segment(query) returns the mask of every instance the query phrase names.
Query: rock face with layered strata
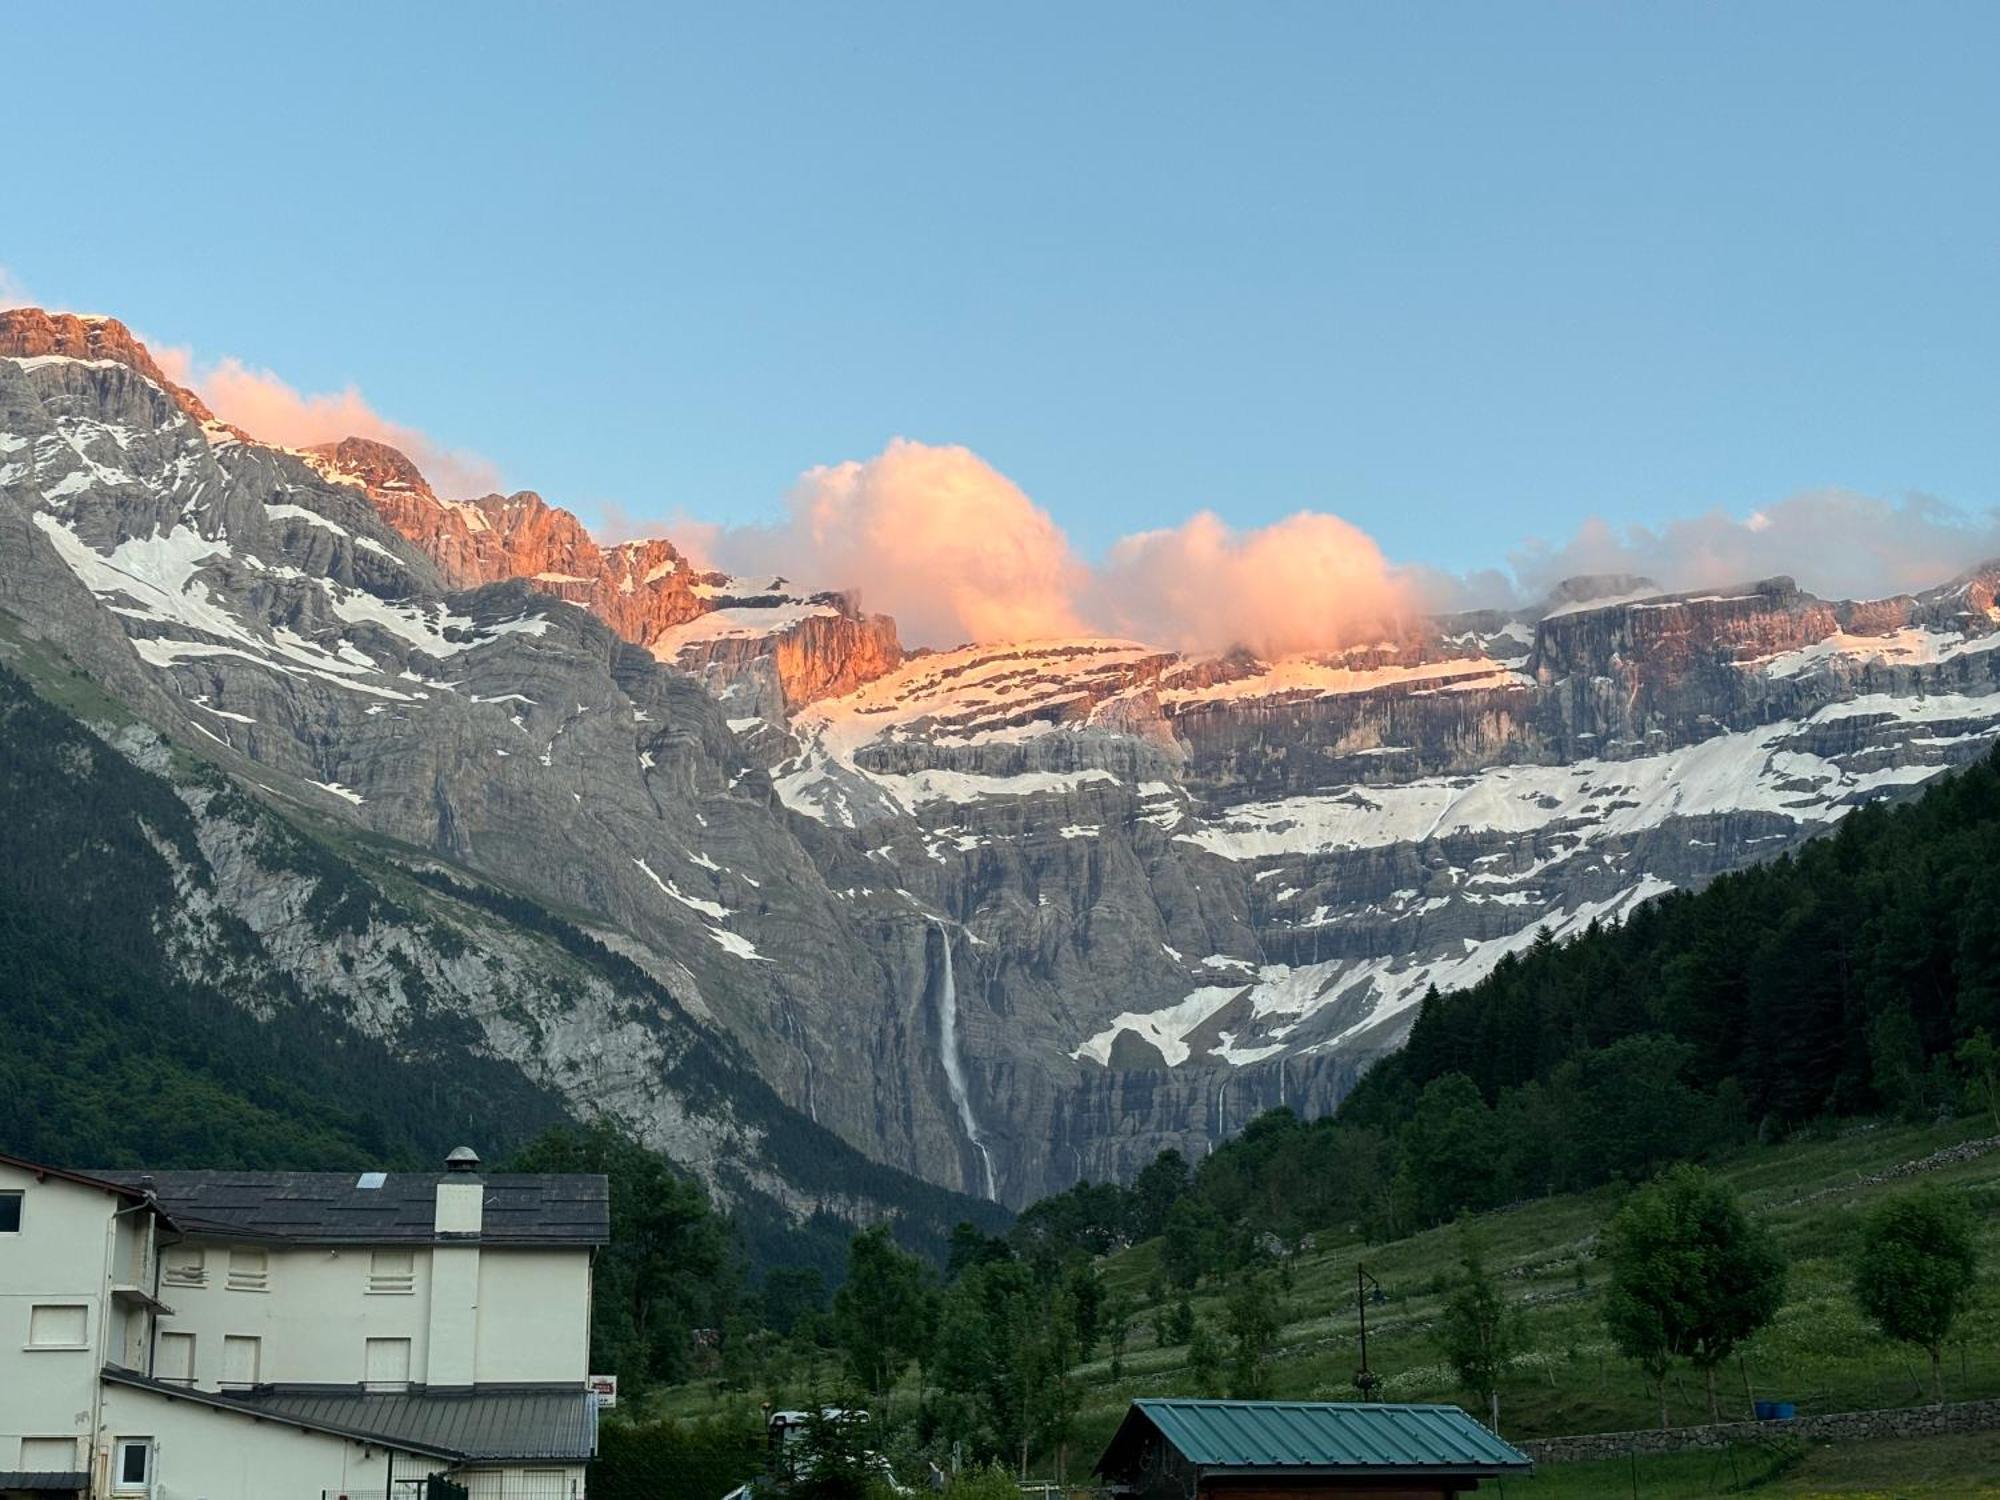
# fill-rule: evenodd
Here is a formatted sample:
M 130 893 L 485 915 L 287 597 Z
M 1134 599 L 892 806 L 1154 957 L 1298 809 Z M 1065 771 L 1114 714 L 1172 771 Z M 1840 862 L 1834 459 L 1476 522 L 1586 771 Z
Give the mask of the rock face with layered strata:
M 455 502 L 440 500 L 409 459 L 393 448 L 368 439 L 350 438 L 307 450 L 305 457 L 325 478 L 362 489 L 388 524 L 432 559 L 449 585 L 466 588 L 515 578 L 589 611 L 620 636 L 700 676 L 716 664 L 733 680 L 760 679 L 761 702 L 779 713 L 852 688 L 894 667 L 902 656 L 892 620 L 863 614 L 842 594 L 798 595 L 780 578 L 756 582 L 698 568 L 665 538 L 642 539 L 602 547 L 573 515 L 528 491 Z M 732 612 L 755 610 L 755 631 L 732 629 Z M 787 628 L 774 628 L 775 611 L 786 611 Z
M 1639 579 L 1578 580 L 1539 607 L 1435 620 L 1406 639 L 1339 657 L 1190 659 L 1133 641 L 1040 641 L 904 654 L 892 626 L 838 593 L 698 571 L 666 540 L 601 547 L 570 516 L 529 494 L 444 502 L 394 450 L 353 442 L 295 455 L 205 422 L 108 330 L 94 343 L 0 358 L 0 608 L 61 647 L 145 722 L 262 798 L 576 914 L 742 1052 L 785 1100 L 879 1160 L 1016 1204 L 1082 1177 L 1128 1173 L 1166 1145 L 1197 1152 L 1273 1103 L 1323 1110 L 1407 1027 L 1425 987 L 1470 983 L 1545 928 L 1560 935 L 1791 846 L 1867 800 L 1901 794 L 2000 738 L 2000 625 L 1992 566 L 1922 594 L 1869 604 L 1818 600 L 1782 580 L 1670 595 Z M 675 1097 L 637 1104 L 629 1047 L 579 1013 L 574 1090 L 615 1089 L 648 1132 L 673 1129 Z

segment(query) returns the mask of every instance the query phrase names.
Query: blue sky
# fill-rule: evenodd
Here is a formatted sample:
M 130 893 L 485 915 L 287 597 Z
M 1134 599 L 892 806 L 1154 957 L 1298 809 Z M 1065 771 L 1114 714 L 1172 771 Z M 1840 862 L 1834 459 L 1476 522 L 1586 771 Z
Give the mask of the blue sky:
M 879 452 L 892 435 L 970 446 L 1050 511 L 1084 554 L 1207 507 L 1246 528 L 1306 507 L 1339 513 L 1398 558 L 1457 570 L 1498 563 L 1526 536 L 1567 537 L 1589 517 L 1654 523 L 1718 507 L 1737 514 L 1822 486 L 1893 498 L 1918 491 L 1981 512 L 2000 495 L 1994 420 L 2000 412 L 2000 6 L 1506 4 L 1352 5 L 10 6 L 0 18 L 15 142 L 0 208 L 0 261 L 37 301 L 109 312 L 206 358 L 233 353 L 311 392 L 358 384 L 372 405 L 575 509 L 746 522 L 772 515 L 801 470 Z

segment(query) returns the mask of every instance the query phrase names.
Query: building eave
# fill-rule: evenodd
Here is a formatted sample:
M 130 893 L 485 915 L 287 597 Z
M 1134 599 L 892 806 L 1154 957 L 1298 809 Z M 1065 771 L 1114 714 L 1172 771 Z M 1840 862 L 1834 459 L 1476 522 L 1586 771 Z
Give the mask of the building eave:
M 261 1421 L 341 1438 L 381 1448 L 460 1464 L 467 1458 L 462 1452 L 380 1433 L 298 1418 L 290 1414 L 261 1409 L 256 1403 L 232 1398 L 226 1394 L 167 1383 L 117 1365 L 106 1365 L 99 1374 L 105 1382 L 145 1392 L 170 1401 L 183 1401 Z

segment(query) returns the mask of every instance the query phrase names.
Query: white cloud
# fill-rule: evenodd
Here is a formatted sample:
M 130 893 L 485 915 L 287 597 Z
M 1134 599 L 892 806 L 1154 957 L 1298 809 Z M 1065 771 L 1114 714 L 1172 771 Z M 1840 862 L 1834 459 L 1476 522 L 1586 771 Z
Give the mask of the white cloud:
M 1603 520 L 1591 520 L 1560 545 L 1534 540 L 1515 550 L 1510 560 L 1522 596 L 1534 599 L 1565 577 L 1595 573 L 1640 573 L 1671 589 L 1715 587 L 1783 574 L 1794 577 L 1803 588 L 1828 598 L 1872 598 L 1929 588 L 2000 554 L 2000 509 L 1971 510 L 1922 494 L 1894 501 L 1841 490 L 1804 492 L 1737 518 L 1717 510 L 1652 526 L 1615 527 Z

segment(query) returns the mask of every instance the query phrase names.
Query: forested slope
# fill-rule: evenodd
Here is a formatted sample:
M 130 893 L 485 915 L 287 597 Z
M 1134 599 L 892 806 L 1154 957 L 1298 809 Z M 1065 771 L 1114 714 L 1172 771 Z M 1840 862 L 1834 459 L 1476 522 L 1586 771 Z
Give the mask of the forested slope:
M 1701 1158 L 1831 1117 L 1889 1114 L 1923 1122 L 1948 1113 L 1990 1114 L 1999 1082 L 1989 1041 L 2000 1029 L 2000 757 L 1989 757 L 1897 805 L 1857 808 L 1831 833 L 1778 860 L 1643 904 L 1620 926 L 1595 926 L 1564 943 L 1543 938 L 1470 989 L 1428 995 L 1406 1048 L 1375 1065 L 1336 1113 L 1310 1122 L 1273 1110 L 1195 1166 L 1166 1154 L 1130 1187 L 1085 1184 L 1024 1209 L 1014 1235 L 1095 1252 L 1164 1233 L 1166 1267 L 1182 1281 L 1254 1258 L 1259 1235 L 1293 1238 L 1329 1228 L 1388 1236 L 1520 1199 L 1643 1177 L 1671 1161 Z
M 677 1164 L 723 1191 L 750 1264 L 815 1264 L 836 1275 L 855 1221 L 890 1215 L 913 1246 L 941 1246 L 948 1226 L 967 1215 L 998 1223 L 1003 1214 L 869 1160 L 784 1105 L 727 1041 L 698 1024 L 647 974 L 568 921 L 525 899 L 335 839 L 243 796 L 200 761 L 159 739 L 56 657 L 1 641 L 0 756 L 0 1150 L 61 1164 L 290 1168 L 425 1167 L 468 1140 L 496 1160 L 575 1113 L 560 1084 L 566 1012 L 596 1004 L 632 1030 L 636 1089 L 669 1090 L 683 1102 L 690 1144 L 711 1156 Z

